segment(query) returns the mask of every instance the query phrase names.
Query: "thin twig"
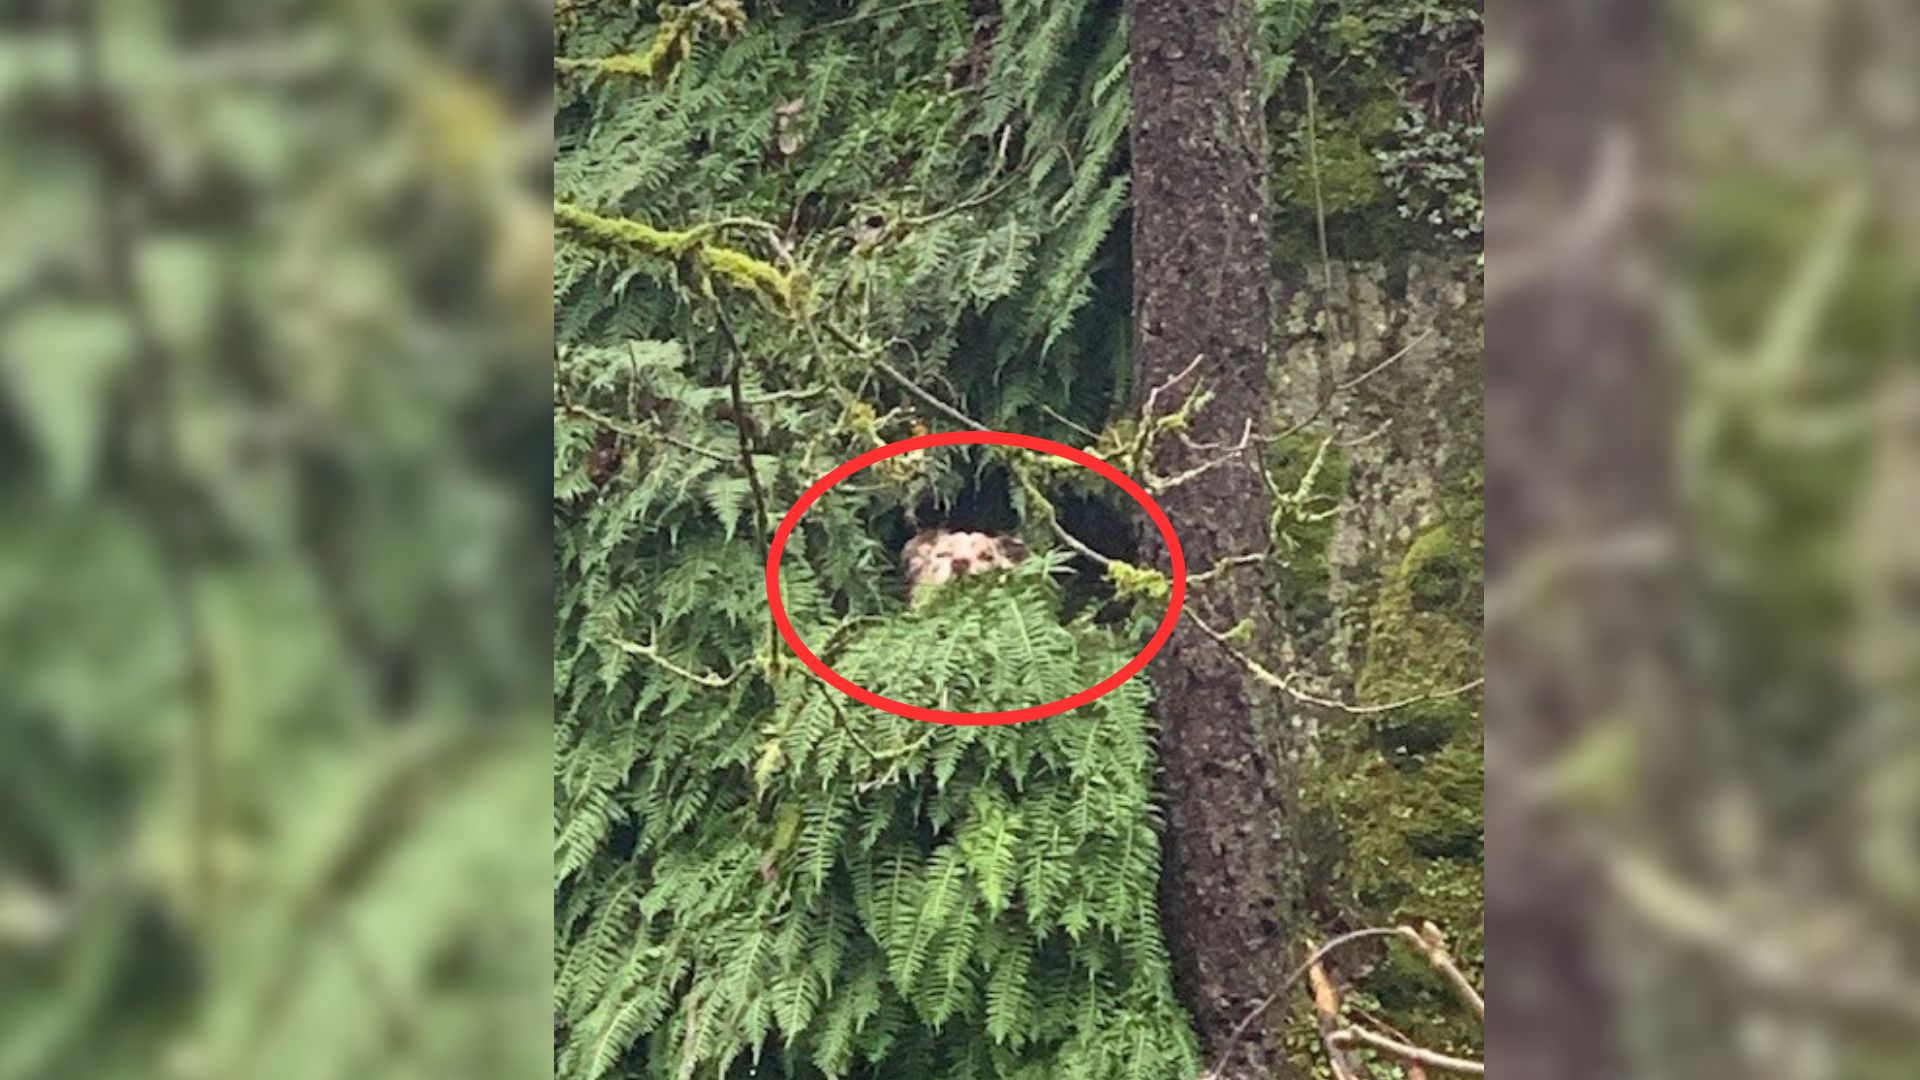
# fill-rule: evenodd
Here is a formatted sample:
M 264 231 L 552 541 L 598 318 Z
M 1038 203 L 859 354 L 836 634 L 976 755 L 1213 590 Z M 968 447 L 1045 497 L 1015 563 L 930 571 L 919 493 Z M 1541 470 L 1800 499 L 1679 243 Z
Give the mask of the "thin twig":
M 1356 388 L 1381 371 L 1407 356 L 1415 348 L 1431 336 L 1434 331 L 1430 326 L 1400 349 L 1380 362 L 1354 378 L 1336 384 L 1335 392 L 1345 392 Z
M 558 406 L 561 412 L 587 420 L 598 426 L 630 437 L 644 439 L 650 437 L 650 433 L 638 425 L 623 420 L 588 406 L 582 405 L 569 401 L 561 401 Z
M 1428 701 L 1445 699 L 1472 692 L 1485 684 L 1484 676 L 1452 688 L 1428 692 L 1381 704 L 1357 705 L 1322 697 L 1300 689 L 1286 679 L 1267 668 L 1235 646 L 1226 634 L 1209 625 L 1189 606 L 1183 608 L 1183 614 L 1241 664 L 1261 683 L 1299 701 L 1353 715 L 1372 715 L 1394 711 Z
M 1247 420 L 1239 443 L 1226 449 L 1222 455 L 1211 459 L 1169 478 L 1153 480 L 1150 485 L 1157 495 L 1194 480 L 1219 467 L 1239 458 L 1253 442 L 1253 421 Z
M 1041 410 L 1056 420 L 1071 428 L 1077 433 L 1093 442 L 1099 438 L 1099 433 L 1085 427 L 1067 417 L 1043 403 L 1039 406 Z
M 712 688 L 724 688 L 736 680 L 741 672 L 737 669 L 723 677 L 716 674 L 696 672 L 680 666 L 664 656 L 654 642 L 642 643 L 622 638 L 614 642 L 623 652 L 644 657 L 672 673 L 693 682 Z
M 1417 931 L 1410 927 L 1401 926 L 1401 936 L 1415 946 L 1431 964 L 1443 974 L 1457 994 L 1483 1022 L 1485 1018 L 1485 1006 L 1484 999 L 1454 961 L 1444 936 L 1438 927 L 1430 922 L 1423 922 Z
M 675 447 L 721 462 L 732 464 L 736 459 L 724 453 L 706 448 L 661 431 L 657 433 L 660 440 Z
M 910 0 L 904 3 L 888 8 L 860 13 L 803 28 L 795 36 L 801 37 L 858 22 L 901 13 L 918 8 L 946 2 L 946 0 Z
M 1357 449 L 1386 436 L 1394 427 L 1394 420 L 1389 418 L 1377 428 L 1366 434 L 1349 440 L 1341 441 L 1336 444 L 1343 450 Z
M 1374 1012 L 1354 1004 L 1350 1000 L 1343 1003 L 1343 1010 L 1361 1023 L 1390 1036 L 1405 1042 L 1415 1041 L 1404 1032 L 1396 1028 Z
M 1046 511 L 1049 524 L 1056 537 L 1078 553 L 1105 568 L 1121 561 L 1101 554 L 1070 533 L 1059 521 L 1057 510 L 1023 468 L 1016 466 L 1012 470 L 1016 478 L 1028 492 Z
M 1781 926 L 1759 923 L 1738 911 L 1738 904 L 1714 895 L 1670 872 L 1654 861 L 1621 845 L 1600 841 L 1596 854 L 1606 885 L 1635 921 L 1659 934 L 1667 942 L 1696 949 L 1765 992 L 1819 1011 L 1912 1028 L 1920 1024 L 1920 980 L 1911 975 L 1852 963 L 1834 963 L 1811 948 L 1795 944 Z
M 1149 392 L 1142 410 L 1142 429 L 1146 430 L 1153 415 L 1160 395 L 1187 378 L 1204 361 L 1205 353 L 1195 355 L 1189 364 L 1161 384 L 1152 388 Z
M 1206 571 L 1188 575 L 1189 586 L 1203 584 L 1224 573 L 1241 566 L 1263 563 L 1268 557 L 1266 552 L 1230 556 L 1219 559 Z
M 1485 1076 L 1485 1066 L 1482 1062 L 1452 1056 L 1412 1045 L 1360 1027 L 1350 1026 L 1329 1036 L 1327 1041 L 1334 1046 L 1362 1045 L 1395 1057 L 1403 1061 L 1455 1074 Z
M 1551 226 L 1543 221 L 1540 230 L 1549 233 L 1541 240 L 1515 251 L 1509 244 L 1499 258 L 1489 263 L 1483 286 L 1486 302 L 1492 303 L 1540 281 L 1593 262 L 1587 256 L 1617 235 L 1630 221 L 1640 197 L 1635 180 L 1636 143 L 1623 129 L 1604 132 L 1586 189 L 1575 206 L 1553 213 Z
M 1322 960 L 1309 965 L 1308 975 L 1311 1000 L 1317 1028 L 1330 1065 L 1337 1080 L 1363 1080 L 1366 1070 L 1354 1060 L 1333 1039 L 1340 1021 L 1340 998 L 1327 975 Z
M 418 1020 L 412 1005 L 380 968 L 372 947 L 350 919 L 336 917 L 329 921 L 350 970 L 366 996 L 376 1004 L 375 1012 L 384 1037 L 385 1051 L 393 1062 L 416 1063 L 418 1054 Z
M 1022 177 L 1023 173 L 1018 171 L 1000 184 L 989 187 L 975 195 L 950 206 L 930 213 L 902 218 L 900 224 L 910 227 L 918 228 L 977 207 L 990 201 L 1006 191 Z
M 981 431 L 989 429 L 937 396 L 926 390 L 886 360 L 880 353 L 880 348 L 861 341 L 845 330 L 823 319 L 821 324 L 836 341 L 873 365 L 875 369 L 880 371 L 910 393 L 943 414 L 972 430 Z
M 875 367 L 905 389 L 950 418 L 973 430 L 984 431 L 989 429 L 938 397 L 922 388 L 910 378 L 884 359 L 876 357 L 872 361 Z
M 1316 949 L 1282 981 L 1278 988 L 1254 1006 L 1229 1035 L 1215 1065 L 1201 1080 L 1217 1080 L 1224 1075 L 1225 1066 L 1238 1042 L 1261 1015 L 1293 987 L 1295 983 L 1338 949 L 1368 939 L 1397 939 L 1409 942 L 1431 959 L 1430 941 L 1419 931 L 1407 926 L 1365 928 L 1334 937 Z M 1424 1056 L 1432 1053 L 1415 1047 L 1407 1047 L 1423 1057 L 1402 1059 L 1437 1068 L 1446 1068 L 1450 1063 L 1469 1067 L 1459 1070 L 1471 1074 L 1484 1074 L 1484 1066 L 1479 1063 L 1442 1055 Z M 1439 932 L 1428 925 L 1427 933 L 1437 939 Z M 1479 1012 L 1484 1021 L 1484 1006 L 1480 1005 Z M 1471 996 L 1477 1001 L 1480 996 L 1474 991 Z
M 753 449 L 742 385 L 743 370 L 747 355 L 735 335 L 723 307 L 716 304 L 714 308 L 717 322 L 735 360 L 729 369 L 728 384 L 733 412 L 732 420 L 736 430 L 740 463 L 747 477 L 756 508 L 756 526 L 762 546 L 770 544 L 768 529 L 771 511 L 770 504 L 753 463 Z
M 734 456 L 689 442 L 662 430 L 651 430 L 643 426 L 629 423 L 590 407 L 566 401 L 559 406 L 562 412 L 577 416 L 616 433 L 643 440 L 658 440 L 681 449 L 718 461 L 731 464 L 737 460 Z
M 1331 939 L 1315 950 L 1283 980 L 1280 986 L 1254 1006 L 1228 1035 L 1223 1048 L 1214 1066 L 1201 1080 L 1215 1080 L 1225 1075 L 1224 1070 L 1234 1048 L 1256 1020 L 1316 964 L 1338 949 L 1363 940 L 1398 936 L 1398 928 L 1369 928 L 1346 933 Z
M 1303 73 L 1306 93 L 1307 113 L 1307 141 L 1310 177 L 1314 193 L 1318 242 L 1328 303 L 1332 302 L 1333 282 L 1320 167 L 1317 151 L 1317 91 L 1311 73 Z
M 740 463 L 746 474 L 755 507 L 756 538 L 761 549 L 771 549 L 771 506 L 753 461 L 753 449 L 742 385 L 743 371 L 747 357 L 731 326 L 722 304 L 714 303 L 716 320 L 733 355 L 733 363 L 729 369 L 728 383 L 738 444 Z M 781 656 L 778 624 L 770 607 L 768 622 L 768 656 L 775 659 Z
M 1660 523 L 1642 523 L 1574 545 L 1548 547 L 1537 550 L 1487 588 L 1485 599 L 1485 622 L 1490 625 L 1505 623 L 1576 576 L 1584 574 L 1627 574 L 1669 569 L 1678 548 L 1668 527 Z

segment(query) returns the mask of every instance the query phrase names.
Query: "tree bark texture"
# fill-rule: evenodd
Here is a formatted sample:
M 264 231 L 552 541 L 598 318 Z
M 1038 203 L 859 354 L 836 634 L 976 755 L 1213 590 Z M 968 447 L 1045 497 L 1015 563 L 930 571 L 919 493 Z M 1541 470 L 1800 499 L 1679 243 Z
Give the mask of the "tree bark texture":
M 1489 592 L 1500 592 L 1532 558 L 1582 550 L 1665 519 L 1669 509 L 1666 386 L 1651 314 L 1621 280 L 1635 222 L 1614 193 L 1625 177 L 1620 152 L 1629 145 L 1644 152 L 1653 96 L 1658 0 L 1511 2 L 1500 25 L 1525 67 L 1488 126 L 1489 300 L 1486 355 Z M 1670 647 L 1661 613 L 1671 602 L 1670 588 L 1645 577 L 1576 583 L 1558 607 L 1570 622 L 1550 632 L 1519 617 L 1488 626 L 1487 930 L 1492 1012 L 1487 1057 L 1511 1080 L 1613 1078 L 1627 1073 L 1618 1037 L 1621 1006 L 1602 933 L 1603 885 L 1570 844 L 1569 824 L 1526 799 L 1527 781 L 1619 703 L 1623 688 Z M 1575 243 L 1570 222 L 1593 219 Z M 1526 223 L 1501 230 L 1501 215 Z M 1573 650 L 1546 644 L 1578 640 Z
M 1140 393 L 1168 384 L 1197 360 L 1191 374 L 1160 395 L 1159 412 L 1184 400 L 1197 377 L 1213 395 L 1188 432 L 1191 445 L 1163 437 L 1153 465 L 1158 476 L 1174 476 L 1221 453 L 1193 447 L 1232 447 L 1268 410 L 1267 374 L 1272 343 L 1272 254 L 1268 220 L 1268 161 L 1252 0 L 1129 0 L 1134 303 Z M 1295 941 L 1283 886 L 1285 866 L 1278 793 L 1261 735 L 1262 701 L 1236 661 L 1190 625 L 1183 624 L 1151 668 L 1162 726 L 1161 768 L 1168 815 L 1161 904 L 1180 992 L 1192 1012 L 1210 1065 L 1227 1049 L 1230 1035 L 1258 1002 L 1279 987 Z M 1266 549 L 1271 501 L 1253 454 L 1160 494 L 1194 573 L 1204 572 L 1222 557 Z M 1264 613 L 1257 575 L 1236 569 L 1188 596 L 1193 610 L 1219 630 Z M 1278 1074 L 1280 1058 L 1257 1024 L 1235 1044 L 1228 1076 L 1264 1077 Z M 1166 565 L 1157 539 L 1148 536 L 1150 551 Z

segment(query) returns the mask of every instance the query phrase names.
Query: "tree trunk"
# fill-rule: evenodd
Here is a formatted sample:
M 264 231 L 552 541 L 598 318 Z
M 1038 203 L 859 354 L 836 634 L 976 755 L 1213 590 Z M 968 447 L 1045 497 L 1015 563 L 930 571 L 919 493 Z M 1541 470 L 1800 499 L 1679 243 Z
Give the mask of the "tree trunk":
M 1538 553 L 1582 552 L 1668 517 L 1665 387 L 1650 311 L 1620 280 L 1635 220 L 1623 206 L 1599 215 L 1591 207 L 1620 199 L 1599 194 L 1630 184 L 1606 135 L 1639 136 L 1650 128 L 1658 6 L 1655 0 L 1594 4 L 1582 0 L 1510 5 L 1506 35 L 1524 57 L 1524 73 L 1497 107 L 1488 150 L 1488 205 L 1533 224 L 1491 232 L 1486 357 L 1488 477 L 1486 568 L 1490 592 L 1500 592 Z M 1488 968 L 1500 974 L 1493 994 L 1500 1021 L 1488 1029 L 1488 1058 L 1515 1080 L 1615 1078 L 1626 1071 L 1618 1039 L 1620 1003 L 1604 958 L 1602 884 L 1569 844 L 1565 825 L 1523 796 L 1529 777 L 1579 739 L 1590 723 L 1619 709 L 1622 689 L 1672 647 L 1663 614 L 1672 590 L 1651 578 L 1611 576 L 1570 586 L 1561 603 L 1570 624 L 1551 633 L 1522 618 L 1489 620 L 1487 664 L 1497 676 L 1488 699 Z M 1575 247 L 1556 239 L 1583 217 L 1599 219 Z M 1571 663 L 1543 644 L 1578 640 Z
M 1193 445 L 1234 446 L 1266 410 L 1272 319 L 1267 152 L 1252 0 L 1132 0 L 1128 5 L 1132 102 L 1133 249 L 1138 380 L 1142 395 L 1193 370 L 1159 399 L 1161 411 L 1184 399 L 1198 378 L 1213 395 L 1187 432 Z M 1161 766 L 1169 816 L 1161 904 L 1180 991 L 1193 1016 L 1210 1064 L 1226 1051 L 1233 1031 L 1260 1000 L 1278 988 L 1295 941 L 1283 881 L 1277 789 L 1263 751 L 1260 698 L 1236 661 L 1191 625 L 1183 625 L 1151 668 L 1162 726 Z M 1266 549 L 1271 502 L 1254 454 L 1161 493 L 1193 573 L 1205 572 L 1221 557 Z M 1236 569 L 1187 598 L 1191 609 L 1218 630 L 1263 613 L 1257 575 Z M 1262 1077 L 1278 1073 L 1280 1057 L 1258 1024 L 1239 1039 L 1226 1075 Z M 1173 477 L 1217 454 L 1166 438 L 1155 455 L 1154 473 Z

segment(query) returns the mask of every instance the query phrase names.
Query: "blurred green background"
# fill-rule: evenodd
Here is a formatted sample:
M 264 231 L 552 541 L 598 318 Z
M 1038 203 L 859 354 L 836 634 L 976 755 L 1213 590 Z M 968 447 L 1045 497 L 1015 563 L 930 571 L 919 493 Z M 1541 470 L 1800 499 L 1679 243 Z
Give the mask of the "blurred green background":
M 0 1078 L 539 1077 L 550 1071 L 550 298 L 550 10 L 528 2 L 117 2 L 0 4 Z
M 1920 9 L 1908 0 L 1543 0 L 1511 6 L 1489 53 L 1488 380 L 1488 811 L 1491 1058 L 1512 1077 L 1755 1077 L 1813 1080 L 1920 1076 L 1920 212 Z
M 509 2 L 42 2 L 4 4 L 0 36 L 0 1078 L 546 1076 L 550 1066 L 550 312 L 549 5 Z M 1658 101 L 1634 115 L 1636 196 L 1664 211 L 1668 227 L 1621 259 L 1620 303 L 1649 329 L 1671 397 L 1657 455 L 1617 424 L 1604 450 L 1672 490 L 1658 518 L 1537 530 L 1489 581 L 1489 634 L 1524 644 L 1490 657 L 1490 786 L 1519 800 L 1588 887 L 1557 968 L 1599 969 L 1542 1040 L 1604 1032 L 1606 1076 L 1911 1077 L 1920 1063 L 1920 534 L 1920 216 L 1920 27 L 1907 0 L 1699 0 L 1634 6 L 1659 25 L 1657 72 L 1625 50 L 1595 62 Z M 1686 646 L 1628 679 L 1590 647 L 1575 577 L 1608 592 L 1649 571 L 1671 586 L 1649 611 Z M 1486 74 L 1494 139 L 1562 60 L 1496 18 Z M 1503 248 L 1500 217 L 1529 207 L 1492 197 L 1489 288 L 1568 249 L 1542 224 Z M 1599 153 L 1547 225 L 1605 209 L 1612 168 Z M 1496 1061 L 1520 959 L 1492 916 Z M 1519 679 L 1582 691 L 1556 711 L 1501 707 L 1499 692 Z M 1610 135 L 1544 109 L 1541 157 Z M 1489 316 L 1490 352 L 1514 340 L 1497 297 Z M 1492 891 L 1512 838 L 1491 822 Z M 1491 542 L 1501 541 L 1502 478 L 1493 477 Z M 1509 440 L 1490 408 L 1489 451 Z

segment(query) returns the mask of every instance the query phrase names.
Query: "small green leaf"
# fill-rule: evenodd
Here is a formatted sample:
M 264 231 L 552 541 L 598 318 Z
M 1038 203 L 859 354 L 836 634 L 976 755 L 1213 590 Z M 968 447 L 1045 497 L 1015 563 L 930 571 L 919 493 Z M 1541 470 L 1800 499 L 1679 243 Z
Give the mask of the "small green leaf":
M 45 468 L 49 487 L 64 500 L 84 495 L 92 483 L 102 447 L 105 419 L 116 380 L 126 371 L 133 352 L 132 332 L 123 318 L 107 309 L 90 307 L 43 307 L 20 315 L 0 340 L 0 378 L 8 403 L 30 433 Z

